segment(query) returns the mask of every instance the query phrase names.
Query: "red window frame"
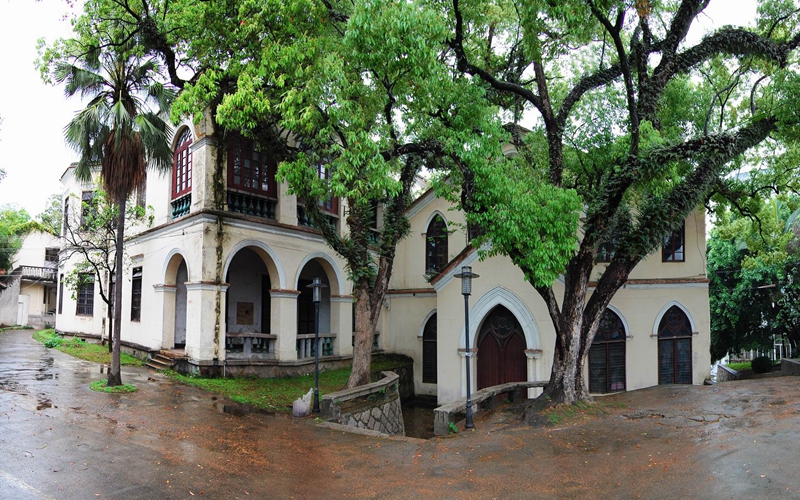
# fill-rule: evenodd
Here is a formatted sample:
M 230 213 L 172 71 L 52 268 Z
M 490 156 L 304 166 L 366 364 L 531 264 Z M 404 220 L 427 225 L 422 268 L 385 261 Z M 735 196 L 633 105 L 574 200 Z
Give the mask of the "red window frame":
M 325 200 L 320 200 L 319 204 L 321 209 L 326 212 L 336 215 L 338 215 L 339 205 L 339 198 L 332 196 Z M 320 179 L 325 180 L 330 180 L 330 171 L 326 164 L 321 163 L 317 165 L 317 173 Z
M 254 147 L 253 141 L 236 134 L 230 134 L 228 141 L 227 159 L 228 163 L 228 188 L 248 192 L 274 198 L 277 197 L 277 185 L 275 177 L 277 166 L 272 157 L 266 152 Z
M 180 135 L 174 152 L 173 171 L 172 182 L 173 180 L 172 195 L 172 199 L 176 199 L 190 192 L 192 185 L 192 155 L 191 146 L 193 141 L 191 133 L 188 128 L 184 128 Z

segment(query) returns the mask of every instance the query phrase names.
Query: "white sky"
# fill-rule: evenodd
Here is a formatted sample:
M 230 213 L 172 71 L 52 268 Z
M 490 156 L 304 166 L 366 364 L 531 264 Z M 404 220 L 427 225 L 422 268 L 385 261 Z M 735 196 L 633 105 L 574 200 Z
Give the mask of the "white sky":
M 81 107 L 81 101 L 76 98 L 67 100 L 61 88 L 45 85 L 34 67 L 36 56 L 36 41 L 42 37 L 48 42 L 70 35 L 69 15 L 77 14 L 62 0 L 0 0 L 0 67 L 4 68 L 4 74 L 0 78 L 0 115 L 3 119 L 0 129 L 0 167 L 6 171 L 6 178 L 0 182 L 0 204 L 12 203 L 26 209 L 33 217 L 44 209 L 46 199 L 51 193 L 61 192 L 60 177 L 69 164 L 77 159 L 76 154 L 64 145 L 63 128 Z M 713 0 L 707 10 L 697 21 L 703 30 L 728 24 L 749 24 L 755 17 L 755 0 Z

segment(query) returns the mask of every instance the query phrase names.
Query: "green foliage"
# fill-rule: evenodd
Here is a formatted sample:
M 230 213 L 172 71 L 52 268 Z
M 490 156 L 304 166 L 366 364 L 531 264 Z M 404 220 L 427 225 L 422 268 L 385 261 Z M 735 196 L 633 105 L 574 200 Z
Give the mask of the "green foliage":
M 458 429 L 457 425 L 453 422 L 449 422 L 448 425 L 448 433 L 451 434 L 456 434 L 458 433 Z
M 734 370 L 739 371 L 751 370 L 751 362 L 742 362 L 738 363 L 730 363 L 726 365 L 729 368 Z
M 62 195 L 58 193 L 54 193 L 48 197 L 47 203 L 43 212 L 37 215 L 37 219 L 45 231 L 55 236 L 60 236 L 62 231 L 63 213 L 63 206 Z
M 36 228 L 31 223 L 30 215 L 23 209 L 7 204 L 5 205 L 0 205 L 0 269 L 7 270 L 10 268 L 13 257 L 21 247 L 25 235 L 31 230 Z
M 110 354 L 107 347 L 99 344 L 89 343 L 81 339 L 74 337 L 69 338 L 63 337 L 51 329 L 47 329 L 34 332 L 32 338 L 41 343 L 48 348 L 53 348 L 77 358 L 96 363 L 105 364 L 110 364 Z M 143 360 L 127 354 L 121 353 L 121 365 L 141 366 L 145 365 Z
M 752 370 L 754 374 L 758 374 L 767 373 L 772 371 L 772 362 L 769 357 L 764 356 L 760 356 L 753 359 L 751 363 Z

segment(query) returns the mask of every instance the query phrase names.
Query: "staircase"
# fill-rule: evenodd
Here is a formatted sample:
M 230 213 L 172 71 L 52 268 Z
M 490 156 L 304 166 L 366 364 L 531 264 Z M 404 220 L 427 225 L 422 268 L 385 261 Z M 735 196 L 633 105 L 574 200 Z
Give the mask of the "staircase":
M 155 354 L 147 361 L 146 366 L 159 371 L 164 370 L 171 369 L 174 367 L 177 358 L 185 357 L 185 353 L 173 351 L 162 350 Z

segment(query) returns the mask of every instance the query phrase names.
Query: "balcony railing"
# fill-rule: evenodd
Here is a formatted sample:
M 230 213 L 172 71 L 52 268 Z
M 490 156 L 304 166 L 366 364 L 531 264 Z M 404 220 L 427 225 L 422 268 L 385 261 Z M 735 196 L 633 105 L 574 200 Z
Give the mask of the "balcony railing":
M 227 332 L 225 341 L 226 347 L 226 357 L 232 359 L 239 359 L 253 357 L 265 358 L 269 359 L 275 356 L 274 348 L 277 335 L 271 334 L 244 332 Z
M 57 270 L 51 268 L 31 266 L 19 266 L 19 274 L 22 279 L 47 281 L 52 282 L 56 282 L 57 276 Z
M 227 191 L 227 207 L 228 211 L 262 218 L 273 219 L 275 218 L 276 201 L 275 200 L 234 191 Z
M 297 356 L 298 360 L 313 357 L 314 355 L 315 334 L 297 334 Z M 337 335 L 330 333 L 320 333 L 319 338 L 321 346 L 320 356 L 329 356 L 333 355 L 333 340 Z
M 172 219 L 178 218 L 188 214 L 190 210 L 191 204 L 191 192 L 172 201 Z
M 310 216 L 305 210 L 303 205 L 298 205 L 297 208 L 298 225 L 308 227 L 315 228 L 311 220 Z M 325 216 L 331 225 L 335 227 L 337 222 L 338 218 L 332 215 Z

